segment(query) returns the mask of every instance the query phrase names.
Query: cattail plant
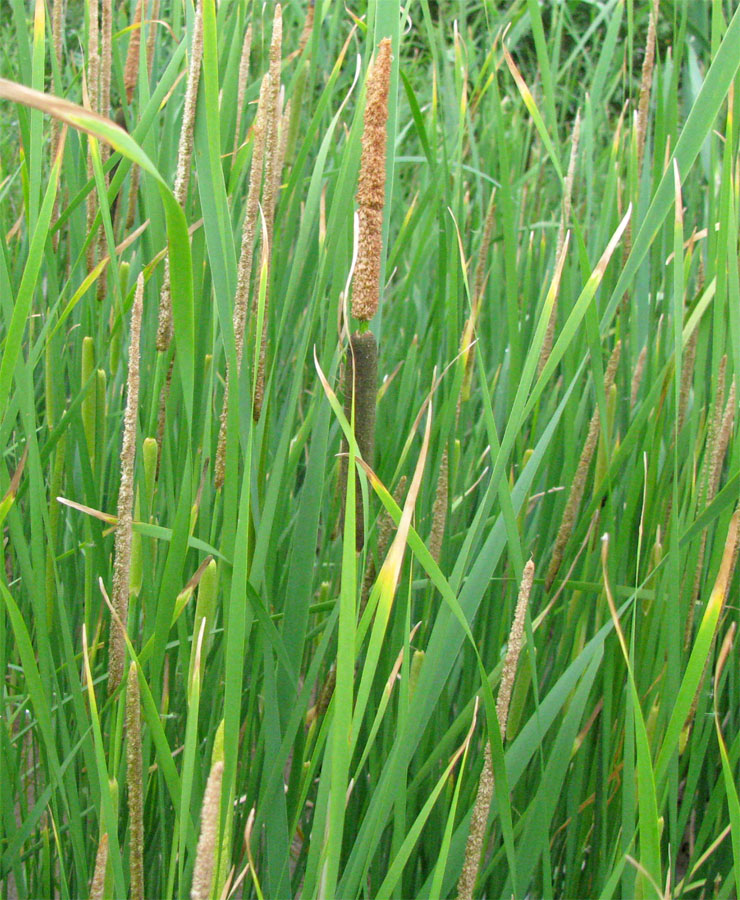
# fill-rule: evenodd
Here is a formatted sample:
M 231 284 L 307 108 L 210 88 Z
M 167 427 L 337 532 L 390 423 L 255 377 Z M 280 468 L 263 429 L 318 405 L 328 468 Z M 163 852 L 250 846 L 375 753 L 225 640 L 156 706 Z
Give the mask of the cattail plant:
M 366 104 L 363 123 L 362 149 L 357 194 L 359 229 L 356 263 L 352 281 L 352 316 L 360 321 L 360 327 L 350 338 L 345 367 L 345 413 L 350 420 L 353 407 L 355 411 L 355 435 L 362 458 L 373 467 L 377 380 L 377 343 L 373 334 L 367 330 L 367 324 L 377 312 L 379 300 L 382 242 L 383 212 L 385 199 L 386 153 L 386 129 L 391 67 L 391 40 L 386 38 L 381 41 L 367 78 Z M 356 548 L 359 553 L 364 545 L 364 514 L 358 480 L 356 495 Z M 348 464 L 343 456 L 340 481 L 344 489 L 348 472 Z
M 115 539 L 115 555 L 113 589 L 113 606 L 124 629 L 127 625 L 131 555 L 134 469 L 139 385 L 139 368 L 140 338 L 144 285 L 144 278 L 142 272 L 138 277 L 132 313 L 127 385 L 127 398 L 121 455 L 121 477 L 118 500 L 118 516 Z M 112 622 L 110 640 L 108 692 L 112 693 L 118 686 L 122 678 L 125 658 L 125 643 L 123 634 L 116 624 Z
M 470 825 L 462 872 L 458 884 L 458 900 L 472 900 L 473 892 L 477 878 L 494 785 L 494 780 L 490 745 L 486 742 L 484 763 Z M 524 568 L 515 613 L 514 621 L 510 632 L 497 700 L 496 711 L 502 742 L 505 738 L 509 706 L 520 654 L 523 643 L 525 616 L 533 582 L 534 562 L 529 559 Z
M 198 0 L 196 7 L 187 83 L 179 142 L 174 195 L 180 206 L 184 208 L 189 184 L 193 143 L 193 136 L 203 45 L 202 2 Z M 166 351 L 169 346 L 172 335 L 172 314 L 170 288 L 169 260 L 166 256 L 164 278 L 160 297 L 159 320 L 157 339 L 157 350 Z
M 211 891 L 218 849 L 218 838 L 222 784 L 224 763 L 219 761 L 212 766 L 207 783 L 201 811 L 201 828 L 197 848 L 191 891 L 191 900 L 209 900 Z
M 130 895 L 133 900 L 144 900 L 143 852 L 144 842 L 142 760 L 140 703 L 139 688 L 136 665 L 133 661 L 129 669 L 126 694 L 127 775 L 130 847 L 129 851 Z
M 584 490 L 590 464 L 599 439 L 601 424 L 600 412 L 597 405 L 591 418 L 587 435 L 573 481 L 554 546 L 550 563 L 545 579 L 545 589 L 549 591 L 560 567 L 564 551 L 574 527 Z M 621 350 L 621 342 L 618 341 L 608 362 L 604 378 L 604 389 L 607 394 L 614 383 Z

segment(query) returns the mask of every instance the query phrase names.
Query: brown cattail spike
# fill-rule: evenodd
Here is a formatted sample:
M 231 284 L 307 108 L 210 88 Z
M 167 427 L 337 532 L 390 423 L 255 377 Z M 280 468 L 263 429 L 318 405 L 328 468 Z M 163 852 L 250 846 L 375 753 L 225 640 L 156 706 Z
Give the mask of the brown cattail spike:
M 143 303 L 144 277 L 142 272 L 138 277 L 132 314 L 127 387 L 127 398 L 121 454 L 121 477 L 118 501 L 118 518 L 115 539 L 113 594 L 113 605 L 123 628 L 127 628 L 130 573 L 134 492 L 133 488 L 139 385 L 140 335 Z M 124 637 L 118 624 L 111 622 L 108 690 L 109 694 L 118 687 L 122 678 L 125 655 L 125 644 Z
M 354 396 L 354 432 L 362 459 L 372 468 L 374 463 L 375 427 L 377 384 L 377 342 L 371 330 L 363 333 L 357 332 L 351 336 L 346 360 L 345 377 L 345 414 L 351 422 L 352 404 Z M 356 483 L 356 550 L 361 551 L 364 545 L 364 529 L 362 495 L 358 476 Z M 347 457 L 343 457 L 342 470 L 342 484 L 346 485 L 348 465 Z
M 361 159 L 357 194 L 359 225 L 358 250 L 352 285 L 352 316 L 367 322 L 376 314 L 379 301 L 379 286 L 381 265 L 383 212 L 385 199 L 386 155 L 386 129 L 391 68 L 391 40 L 385 37 L 380 43 L 377 54 L 368 75 Z

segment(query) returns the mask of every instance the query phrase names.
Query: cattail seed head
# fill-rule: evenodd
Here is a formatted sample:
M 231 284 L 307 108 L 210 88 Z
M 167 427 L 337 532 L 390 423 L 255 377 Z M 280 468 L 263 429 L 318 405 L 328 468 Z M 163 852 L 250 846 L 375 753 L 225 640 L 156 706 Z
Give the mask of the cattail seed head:
M 372 318 L 377 311 L 379 300 L 379 287 L 382 251 L 383 210 L 385 198 L 386 158 L 386 129 L 391 68 L 391 40 L 385 37 L 380 43 L 376 57 L 368 74 L 361 157 L 357 196 L 359 223 L 358 251 L 352 286 L 352 316 L 365 322 Z

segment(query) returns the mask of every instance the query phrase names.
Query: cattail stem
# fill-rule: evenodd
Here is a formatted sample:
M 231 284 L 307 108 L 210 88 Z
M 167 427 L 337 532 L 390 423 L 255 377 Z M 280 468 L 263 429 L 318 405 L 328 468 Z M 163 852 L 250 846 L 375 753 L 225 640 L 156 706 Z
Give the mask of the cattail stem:
M 354 401 L 354 432 L 361 458 L 372 468 L 374 463 L 375 429 L 377 382 L 377 343 L 374 335 L 370 330 L 362 333 L 356 331 L 351 337 L 346 359 L 345 378 L 345 414 L 351 422 L 353 399 Z M 356 548 L 359 553 L 364 545 L 364 524 L 362 497 L 358 475 L 356 478 Z M 342 492 L 342 496 L 346 496 L 346 482 L 348 470 L 348 458 L 343 456 L 341 483 L 345 487 Z

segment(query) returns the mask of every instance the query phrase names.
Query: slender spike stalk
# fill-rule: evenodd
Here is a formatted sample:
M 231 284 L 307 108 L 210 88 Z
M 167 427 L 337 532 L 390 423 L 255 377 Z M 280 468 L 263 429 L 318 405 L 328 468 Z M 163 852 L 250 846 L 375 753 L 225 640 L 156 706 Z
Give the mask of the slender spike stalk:
M 187 83 L 179 141 L 177 167 L 174 191 L 175 198 L 181 207 L 185 207 L 189 182 L 193 144 L 193 134 L 197 102 L 197 98 L 203 49 L 203 33 L 202 4 L 199 0 L 196 7 Z M 172 337 L 172 316 L 170 286 L 169 257 L 166 257 L 164 279 L 160 297 L 159 322 L 157 337 L 157 349 L 163 351 L 168 348 Z
M 240 145 L 240 137 L 241 123 L 247 84 L 249 77 L 250 58 L 252 38 L 252 26 L 250 22 L 245 34 L 240 61 L 238 79 L 238 90 L 236 112 L 236 118 L 233 149 L 233 156 L 235 156 Z
M 272 258 L 275 208 L 276 202 L 276 181 L 280 148 L 279 141 L 279 127 L 281 118 L 280 99 L 280 73 L 282 50 L 282 6 L 278 2 L 275 7 L 270 54 L 270 60 L 266 115 L 265 164 L 263 207 L 266 230 L 268 271 L 264 305 L 263 323 L 259 354 L 256 366 L 256 380 L 253 418 L 255 422 L 259 421 L 264 397 L 264 391 L 267 339 L 268 317 L 270 302 L 270 262 Z M 253 321 L 257 321 L 258 297 L 255 293 L 253 300 Z
M 218 838 L 222 781 L 224 764 L 220 760 L 212 766 L 207 783 L 201 811 L 201 828 L 197 848 L 191 892 L 191 900 L 209 900 L 211 891 L 218 847 Z
M 634 409 L 635 404 L 642 380 L 647 354 L 647 345 L 645 345 L 639 354 L 637 362 L 635 366 L 631 383 L 630 398 L 630 410 Z
M 576 471 L 554 546 L 550 564 L 545 580 L 545 589 L 549 590 L 561 565 L 564 551 L 573 529 L 584 490 L 591 461 L 599 439 L 601 425 L 599 409 L 597 405 L 590 421 L 588 432 Z M 617 342 L 606 369 L 604 379 L 604 389 L 607 394 L 614 383 L 621 349 L 621 342 Z
M 724 396 L 724 366 L 721 366 L 718 381 L 717 401 L 715 405 L 710 433 L 711 445 L 709 438 L 707 443 L 709 456 L 708 468 L 705 463 L 705 475 L 702 486 L 706 488 L 706 493 L 698 508 L 705 509 L 711 504 L 716 495 L 727 449 L 734 425 L 735 405 L 735 381 L 733 377 L 724 411 L 720 421 L 721 404 Z M 707 537 L 706 527 L 702 532 L 700 546 L 684 634 L 684 648 L 687 649 L 692 639 L 696 604 L 700 591 Z
M 267 103 L 270 73 L 263 77 L 253 131 L 253 151 L 245 217 L 242 232 L 242 239 L 237 274 L 237 285 L 234 303 L 233 322 L 236 349 L 237 373 L 232 373 L 227 361 L 226 383 L 221 415 L 215 467 L 215 485 L 217 489 L 223 487 L 225 472 L 226 431 L 231 382 L 240 369 L 243 352 L 246 317 L 249 304 L 249 294 L 257 223 L 264 162 L 266 131 Z
M 448 504 L 448 485 L 449 471 L 447 446 L 445 446 L 439 472 L 432 514 L 432 528 L 429 540 L 429 550 L 435 562 L 439 563 L 444 536 Z
M 124 85 L 127 105 L 132 103 L 134 92 L 138 81 L 138 77 L 141 43 L 142 8 L 143 0 L 137 0 L 137 4 L 135 9 L 124 71 Z
M 132 900 L 144 900 L 143 852 L 144 842 L 141 725 L 139 688 L 136 665 L 133 661 L 129 669 L 126 697 L 127 771 L 130 847 L 129 853 L 130 893 Z
M 484 763 L 470 825 L 462 872 L 458 884 L 458 900 L 472 900 L 475 883 L 477 879 L 494 786 L 494 779 L 490 745 L 486 742 Z M 508 713 L 513 685 L 515 680 L 519 657 L 523 643 L 525 616 L 533 583 L 534 563 L 530 559 L 524 567 L 514 619 L 510 633 L 497 700 L 497 715 L 502 741 L 505 740 Z
M 99 93 L 100 63 L 99 40 L 99 17 L 98 0 L 89 0 L 88 7 L 89 15 L 87 86 L 90 109 L 94 112 L 99 112 Z M 97 210 L 97 199 L 94 185 L 87 197 L 87 233 L 91 235 Z M 86 255 L 88 273 L 94 268 L 96 257 L 96 241 L 92 236 L 87 247 Z M 93 179 L 93 168 L 91 151 L 88 146 L 87 169 L 88 180 Z
M 127 625 L 130 579 L 133 504 L 134 500 L 134 469 L 139 388 L 139 367 L 141 322 L 143 305 L 144 277 L 142 272 L 138 278 L 132 313 L 127 385 L 127 398 L 121 455 L 121 477 L 118 501 L 118 515 L 115 540 L 113 595 L 113 607 L 125 629 Z M 123 635 L 116 623 L 111 622 L 108 690 L 111 694 L 118 686 L 122 678 L 125 659 L 125 644 Z
M 560 257 L 565 239 L 566 229 L 570 220 L 573 187 L 580 135 L 580 109 L 576 114 L 571 141 L 571 150 L 568 169 L 565 181 L 562 214 L 558 232 L 555 258 L 556 262 Z M 557 321 L 558 293 L 556 294 L 552 308 L 545 337 L 539 357 L 537 374 L 540 375 L 549 358 L 553 346 L 555 329 Z

